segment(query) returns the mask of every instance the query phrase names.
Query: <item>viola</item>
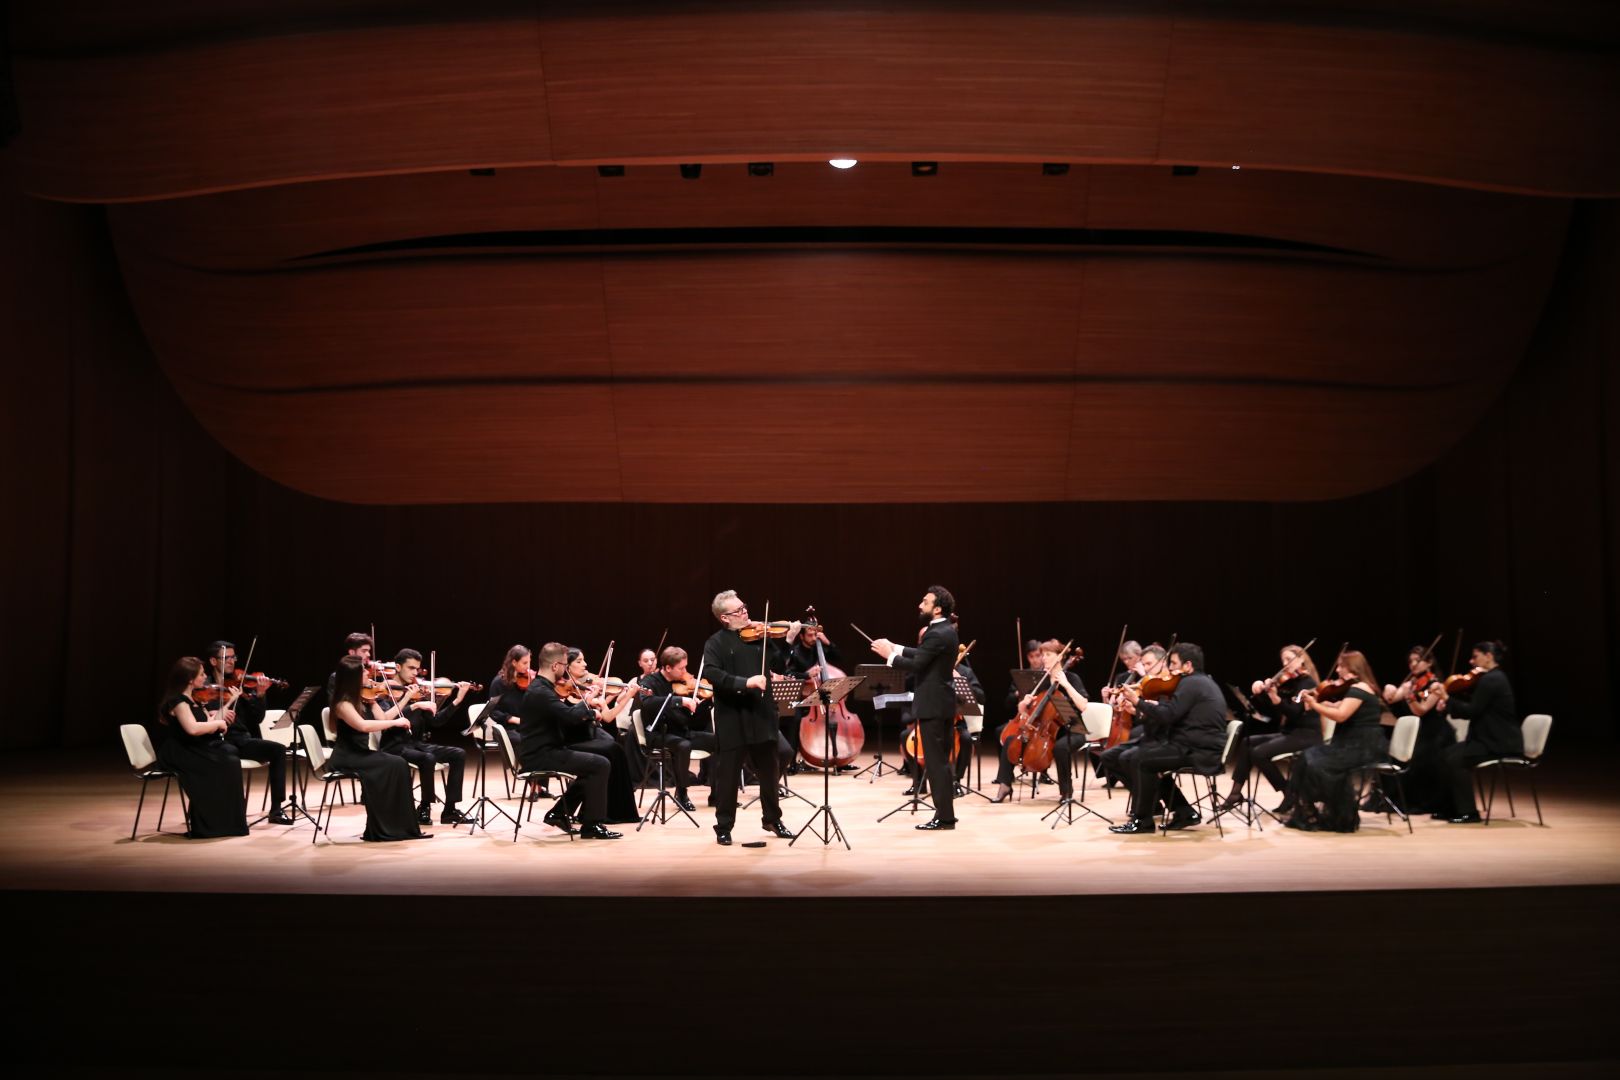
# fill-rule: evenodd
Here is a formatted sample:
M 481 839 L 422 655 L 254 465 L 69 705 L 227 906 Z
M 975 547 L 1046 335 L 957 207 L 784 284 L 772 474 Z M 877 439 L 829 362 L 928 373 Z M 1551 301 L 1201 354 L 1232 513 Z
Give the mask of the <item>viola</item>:
M 1182 675 L 1165 672 L 1145 677 L 1129 687 L 1138 700 L 1158 700 L 1174 693 L 1182 679 Z M 1105 744 L 1105 750 L 1129 739 L 1134 726 L 1135 713 L 1126 707 L 1131 698 L 1131 694 L 1118 694 L 1115 700 L 1109 738 Z
M 1456 674 L 1448 677 L 1444 680 L 1444 689 L 1448 695 L 1460 694 L 1466 695 L 1472 692 L 1481 677 L 1485 674 L 1485 669 L 1475 668 L 1468 672 Z
M 699 683 L 689 675 L 685 680 L 672 684 L 672 692 L 678 697 L 691 697 L 695 695 L 699 700 L 707 700 L 713 697 L 714 691 L 714 685 L 706 678 Z

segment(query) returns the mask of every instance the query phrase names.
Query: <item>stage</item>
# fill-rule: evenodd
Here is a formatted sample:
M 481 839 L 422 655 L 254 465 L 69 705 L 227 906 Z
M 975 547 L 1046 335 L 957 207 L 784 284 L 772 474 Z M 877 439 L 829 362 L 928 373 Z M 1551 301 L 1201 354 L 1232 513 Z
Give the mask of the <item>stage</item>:
M 363 844 L 359 808 L 339 809 L 328 840 L 310 845 L 311 829 L 256 826 L 249 837 L 195 842 L 156 833 L 155 787 L 136 840 L 129 839 L 138 786 L 114 758 L 55 752 L 8 755 L 0 849 L 25 998 L 12 1017 L 17 1029 L 61 1036 L 24 1040 L 26 1066 L 110 1070 L 178 1022 L 190 1033 L 158 1058 L 171 1070 L 628 1075 L 1237 1075 L 1387 1068 L 1395 1075 L 1514 1075 L 1531 1065 L 1557 1075 L 1592 1075 L 1617 1052 L 1606 1006 L 1620 946 L 1613 915 L 1620 896 L 1620 799 L 1606 770 L 1569 753 L 1539 775 L 1546 827 L 1538 827 L 1524 786 L 1516 818 L 1470 827 L 1368 816 L 1354 836 L 1205 825 L 1178 833 L 1116 838 L 1094 817 L 1049 828 L 1056 792 L 996 806 L 969 796 L 954 833 L 917 833 L 908 814 L 875 820 L 902 802 L 902 779 L 834 778 L 831 803 L 853 847 L 770 840 L 763 849 L 715 846 L 701 786 L 697 829 L 681 818 L 611 842 L 572 841 L 535 819 L 513 844 L 510 824 L 479 833 L 433 825 L 433 841 Z M 289 1022 L 298 1034 L 243 1047 L 238 1015 Z M 1125 800 L 1092 789 L 1087 804 L 1118 819 Z M 765 839 L 752 812 L 741 813 L 736 841 Z M 815 806 L 793 799 L 785 822 L 797 830 Z M 794 788 L 819 798 L 820 777 L 798 776 Z M 95 1038 L 79 1038 L 82 1016 L 94 1017 Z M 182 827 L 173 795 L 164 829 Z

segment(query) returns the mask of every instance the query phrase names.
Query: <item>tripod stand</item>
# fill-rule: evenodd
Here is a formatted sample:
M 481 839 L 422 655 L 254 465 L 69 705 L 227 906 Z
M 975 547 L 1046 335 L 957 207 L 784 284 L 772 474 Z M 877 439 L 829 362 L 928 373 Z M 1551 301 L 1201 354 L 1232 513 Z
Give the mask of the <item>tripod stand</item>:
M 822 762 L 833 761 L 834 721 L 831 706 L 840 702 L 857 686 L 865 680 L 862 676 L 856 676 L 829 680 L 818 685 L 815 695 L 823 711 L 824 722 Z M 846 850 L 850 850 L 850 844 L 838 824 L 830 805 L 830 778 L 834 770 L 830 764 L 823 766 L 823 802 L 789 843 L 790 848 L 807 830 L 819 838 L 825 847 L 835 838 L 845 844 Z M 811 703 L 810 697 L 796 704 L 803 706 Z M 816 828 L 816 823 L 824 819 L 824 828 Z
M 877 737 L 877 751 L 873 763 L 855 774 L 857 778 L 871 772 L 869 783 L 882 778 L 885 769 L 891 772 L 902 772 L 899 767 L 889 764 L 884 760 L 882 712 L 887 707 L 911 700 L 911 694 L 903 692 L 903 674 L 886 665 L 865 664 L 856 666 L 854 677 L 865 679 L 856 700 L 871 700 L 874 712 L 874 725 Z
M 487 828 L 487 822 L 497 814 L 516 824 L 516 820 L 495 801 L 487 795 L 487 756 L 490 749 L 501 750 L 501 745 L 495 738 L 491 729 L 496 720 L 484 720 L 481 713 L 479 719 L 475 720 L 467 732 L 476 738 L 479 753 L 474 786 L 480 793 L 467 810 L 467 816 L 472 819 L 468 835 L 478 828 Z M 492 808 L 495 814 L 488 814 L 486 808 Z
M 319 828 L 315 818 L 307 813 L 306 781 L 301 782 L 298 768 L 299 752 L 298 722 L 304 707 L 317 691 L 318 687 L 306 687 L 286 710 L 280 722 L 272 726 L 278 728 L 284 724 L 290 728 L 292 735 L 284 750 L 287 761 L 288 778 L 286 813 L 292 820 L 292 828 L 298 827 L 300 818 Z M 308 767 L 312 770 L 319 767 L 320 763 L 310 762 Z
M 692 815 L 670 794 L 665 785 L 664 769 L 670 758 L 669 750 L 664 746 L 651 746 L 648 729 L 643 726 L 639 705 L 632 707 L 631 719 L 636 738 L 646 754 L 647 760 L 642 779 L 642 790 L 655 761 L 658 774 L 658 794 L 637 825 L 638 832 L 650 821 L 656 819 L 659 825 L 667 824 L 670 816 L 669 807 L 672 802 L 679 813 L 687 817 L 696 828 L 702 828 Z M 652 731 L 656 732 L 664 710 L 673 698 L 667 695 L 651 726 Z
M 1076 798 L 1073 792 L 1072 763 L 1070 767 L 1071 773 L 1070 794 L 1061 798 L 1057 806 L 1042 816 L 1042 821 L 1052 818 L 1051 828 L 1055 829 L 1060 821 L 1071 826 L 1074 822 L 1076 809 L 1086 814 L 1090 814 L 1111 825 L 1116 823 L 1084 803 L 1086 773 L 1090 768 L 1090 754 L 1083 749 L 1091 744 L 1081 743 L 1082 749 L 1079 754 L 1082 760 L 1083 770 L 1080 798 Z M 1084 729 L 1082 717 L 1082 726 L 1079 734 L 1083 739 L 1090 734 Z M 1076 734 L 1071 725 L 1070 738 Z

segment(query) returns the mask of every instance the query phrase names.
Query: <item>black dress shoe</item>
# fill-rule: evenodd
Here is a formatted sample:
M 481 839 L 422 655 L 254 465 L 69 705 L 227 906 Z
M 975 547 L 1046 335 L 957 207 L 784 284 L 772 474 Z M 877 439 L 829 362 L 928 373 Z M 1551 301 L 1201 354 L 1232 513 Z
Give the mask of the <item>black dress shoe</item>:
M 783 826 L 781 822 L 764 825 L 764 831 L 775 838 L 792 839 L 794 834 Z
M 1482 819 L 1478 812 L 1476 811 L 1447 818 L 1450 823 L 1457 824 L 1466 824 L 1481 823 Z
M 905 788 L 902 793 L 905 796 L 909 797 L 919 794 L 919 786 L 917 783 L 913 783 Z
M 278 808 L 270 812 L 267 818 L 268 822 L 274 825 L 293 825 L 295 820 L 284 813 Z
M 569 816 L 560 805 L 554 807 L 544 815 L 543 820 L 544 824 L 560 829 L 570 834 L 577 832 Z
M 721 846 L 732 846 L 732 838 L 730 832 L 718 832 L 716 835 L 716 843 Z
M 915 828 L 920 831 L 947 831 L 954 830 L 956 823 L 955 821 L 942 821 L 938 819 L 933 819 L 928 822 L 918 825 Z
M 676 805 L 687 812 L 694 812 L 697 808 L 690 798 L 684 794 L 677 794 L 674 798 Z
M 600 823 L 584 824 L 579 831 L 580 840 L 612 840 L 622 838 L 622 833 L 609 830 Z
M 1165 831 L 1180 830 L 1201 824 L 1201 815 L 1195 811 L 1187 811 L 1185 812 L 1177 812 L 1164 826 Z
M 858 771 L 856 766 L 853 764 L 844 764 L 837 767 L 835 771 L 839 773 L 845 773 Z
M 966 798 L 967 792 L 963 785 L 958 783 L 953 786 L 953 798 Z
M 1110 827 L 1109 831 L 1114 834 L 1127 835 L 1150 834 L 1156 832 L 1154 823 L 1149 819 L 1133 819 L 1124 823 Z
M 475 820 L 458 809 L 447 809 L 441 813 L 439 820 L 441 824 L 450 825 L 468 825 L 475 824 Z
M 432 824 L 432 812 L 430 804 L 421 804 L 417 810 L 417 819 L 420 824 Z

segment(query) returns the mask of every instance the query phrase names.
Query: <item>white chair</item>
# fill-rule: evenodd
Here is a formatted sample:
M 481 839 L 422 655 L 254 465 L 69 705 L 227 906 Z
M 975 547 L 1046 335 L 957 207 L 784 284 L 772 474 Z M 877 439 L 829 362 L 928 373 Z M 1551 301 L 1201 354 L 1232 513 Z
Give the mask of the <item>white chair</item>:
M 1413 831 L 1404 793 L 1403 777 L 1408 773 L 1421 721 L 1416 715 L 1406 715 L 1398 718 L 1391 736 L 1387 760 L 1367 766 L 1363 773 L 1371 779 L 1371 791 L 1382 798 L 1386 811 L 1386 821 L 1392 821 L 1392 813 L 1399 813 L 1408 826 L 1409 834 Z M 1383 783 L 1386 776 L 1395 780 L 1397 800 L 1392 800 Z
M 481 798 L 487 793 L 486 758 L 489 751 L 500 753 L 500 746 L 491 732 L 484 729 L 483 715 L 487 708 L 487 703 L 476 703 L 469 708 L 469 726 L 468 731 L 476 741 L 480 756 L 478 780 Z M 507 798 L 511 798 L 511 773 L 502 762 L 502 775 Z
M 122 741 L 135 776 L 142 784 L 137 807 L 137 813 L 131 835 L 131 841 L 136 838 L 147 786 L 152 780 L 160 779 L 164 780 L 164 791 L 159 820 L 156 831 L 160 834 L 170 783 L 178 777 L 175 771 L 159 766 L 147 730 L 140 724 L 126 724 L 120 726 Z M 181 793 L 182 810 L 189 829 L 189 813 L 182 786 Z
M 576 779 L 575 775 L 555 770 L 535 769 L 522 769 L 507 732 L 502 725 L 494 725 L 493 729 L 505 760 L 515 779 L 521 783 L 518 794 L 519 800 L 514 817 L 514 844 L 517 840 L 524 816 L 524 798 L 528 789 L 543 779 L 557 778 L 565 787 Z M 531 803 L 528 808 L 529 816 L 532 820 L 533 807 Z M 571 841 L 575 833 L 571 826 L 568 832 Z M 558 802 L 556 809 L 561 810 L 562 802 Z
M 323 707 L 321 713 L 321 722 L 327 744 L 335 743 L 336 737 L 336 730 L 330 707 Z
M 1092 763 L 1094 757 L 1106 744 L 1111 733 L 1113 710 L 1110 704 L 1099 701 L 1089 701 L 1082 711 L 1080 719 L 1086 741 L 1082 754 L 1074 755 L 1075 766 L 1082 770 L 1082 791 L 1081 798 L 1083 802 L 1090 772 L 1094 771 Z M 1113 795 L 1106 784 L 1104 790 L 1110 800 Z
M 638 833 L 649 820 L 656 820 L 660 825 L 668 823 L 668 802 L 673 800 L 665 787 L 664 771 L 666 767 L 673 768 L 673 758 L 664 746 L 653 747 L 649 745 L 642 717 L 639 708 L 630 708 L 625 711 L 629 716 L 631 729 L 644 757 L 644 766 L 637 793 L 637 806 L 639 811 L 644 792 L 656 765 L 658 769 L 658 785 L 659 793 L 653 804 L 643 816 L 637 827 Z M 691 814 L 677 804 L 677 810 L 688 818 L 696 828 L 702 828 Z
M 1466 719 L 1454 718 L 1448 718 L 1448 722 L 1453 729 L 1455 736 L 1455 740 L 1460 743 L 1466 741 L 1470 725 L 1470 721 Z
M 308 759 L 312 762 L 319 760 L 321 764 L 311 768 L 311 776 L 322 783 L 322 796 L 314 820 L 315 827 L 311 841 L 313 845 L 321 834 L 328 831 L 331 813 L 328 807 L 331 785 L 335 781 L 346 779 L 353 781 L 358 778 L 358 774 L 347 770 L 332 768 L 328 764 L 316 730 L 312 725 L 302 724 L 297 729 Z M 322 823 L 323 813 L 327 823 Z M 336 804 L 332 803 L 333 811 Z
M 253 771 L 267 767 L 267 762 L 246 758 L 239 757 L 239 762 L 242 772 L 244 784 L 244 805 L 250 797 Z M 264 790 L 262 811 L 267 808 L 269 789 L 269 785 L 267 781 Z
M 1511 791 L 1508 769 L 1519 769 L 1528 772 L 1539 825 L 1544 826 L 1534 774 L 1544 753 L 1552 721 L 1550 714 L 1530 714 L 1521 724 L 1523 751 L 1521 755 L 1510 755 L 1481 762 L 1475 766 L 1476 774 L 1485 769 L 1493 769 L 1489 792 L 1485 800 L 1484 825 L 1490 825 L 1497 775 L 1501 775 L 1508 798 L 1511 817 L 1516 817 Z

